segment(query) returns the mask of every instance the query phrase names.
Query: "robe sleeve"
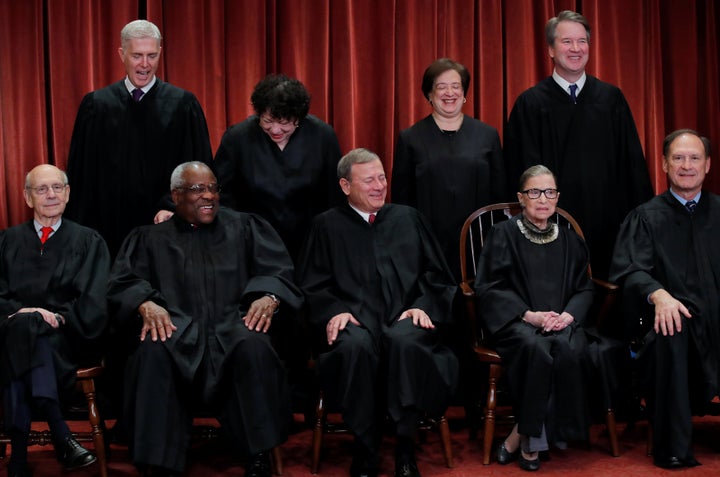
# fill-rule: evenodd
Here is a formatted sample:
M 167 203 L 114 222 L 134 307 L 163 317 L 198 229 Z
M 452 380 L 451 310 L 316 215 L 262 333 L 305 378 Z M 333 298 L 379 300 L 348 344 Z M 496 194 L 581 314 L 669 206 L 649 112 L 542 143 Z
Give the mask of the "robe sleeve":
M 56 312 L 64 316 L 66 326 L 72 329 L 74 334 L 87 341 L 97 339 L 105 332 L 108 321 L 106 294 L 106 289 L 110 266 L 110 254 L 104 241 L 97 232 L 93 231 L 86 236 L 84 253 L 80 256 L 82 261 L 76 269 L 71 286 L 75 293 L 71 300 L 59 306 Z
M 138 307 L 147 300 L 151 300 L 167 309 L 167 304 L 160 291 L 154 289 L 150 281 L 151 258 L 146 243 L 142 227 L 133 230 L 125 240 L 117 256 L 110 275 L 107 292 L 109 311 L 112 318 L 121 328 L 132 324 L 139 318 Z
M 424 218 L 420 213 L 416 211 L 421 244 L 424 249 L 424 266 L 416 280 L 417 295 L 408 308 L 419 308 L 426 312 L 434 323 L 450 323 L 452 319 L 452 304 L 457 288 L 442 251 L 429 226 Z M 399 249 L 396 253 L 403 253 Z
M 304 300 L 302 293 L 293 282 L 294 269 L 292 261 L 280 237 L 269 223 L 257 216 L 251 215 L 246 231 L 247 239 L 250 244 L 250 251 L 249 255 L 252 259 L 250 277 L 243 294 L 243 302 L 247 299 L 254 299 L 258 294 L 271 293 L 276 295 L 282 303 L 294 309 L 300 308 Z
M 530 308 L 523 298 L 517 291 L 510 279 L 513 275 L 512 270 L 514 265 L 509 243 L 510 238 L 502 231 L 495 226 L 488 234 L 478 262 L 477 273 L 474 284 L 478 314 L 481 324 L 491 333 L 495 333 L 514 320 Z
M 511 111 L 505 131 L 504 150 L 507 179 L 508 197 L 514 197 L 518 187 L 517 182 L 526 168 L 535 164 L 543 164 L 542 152 L 542 128 L 538 125 L 542 123 L 534 111 L 536 107 L 531 104 L 532 89 L 518 97 Z
M 391 190 L 393 203 L 404 204 L 412 206 L 416 206 L 415 196 L 416 186 L 413 161 L 411 149 L 404 138 L 402 131 L 398 138 L 395 153 L 392 172 L 392 185 Z
M 100 202 L 94 199 L 96 195 L 96 179 L 99 174 L 98 167 L 103 162 L 93 159 L 99 156 L 96 149 L 98 136 L 94 127 L 99 123 L 95 117 L 95 110 L 94 93 L 88 93 L 82 100 L 78 110 L 72 134 L 66 173 L 72 188 L 72 198 L 67 205 L 65 216 L 81 224 L 94 224 L 96 216 L 101 213 L 99 206 Z
M 326 227 L 322 226 L 322 222 L 318 216 L 313 222 L 298 262 L 298 283 L 305 294 L 309 310 L 308 318 L 311 323 L 319 328 L 324 328 L 331 318 L 340 313 L 351 313 L 350 307 L 344 303 L 336 289 L 336 282 L 333 276 L 331 250 L 327 237 Z

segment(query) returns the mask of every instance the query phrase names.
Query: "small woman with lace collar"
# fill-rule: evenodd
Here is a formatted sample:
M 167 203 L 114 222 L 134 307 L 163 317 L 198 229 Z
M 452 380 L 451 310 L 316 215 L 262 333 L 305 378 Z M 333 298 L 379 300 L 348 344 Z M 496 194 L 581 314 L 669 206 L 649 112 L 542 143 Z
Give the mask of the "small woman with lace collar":
M 537 165 L 522 173 L 518 195 L 523 212 L 510 220 L 497 224 L 488 235 L 479 260 L 475 286 L 481 325 L 488 332 L 502 360 L 517 423 L 510 434 L 498 447 L 497 458 L 501 465 L 517 460 L 523 470 L 537 470 L 540 464 L 538 453 L 549 449 L 549 444 L 563 449 L 568 441 L 587 440 L 590 422 L 584 382 L 590 367 L 585 333 L 577 331 L 588 313 L 593 297 L 593 286 L 588 275 L 588 252 L 583 240 L 570 229 L 560 228 L 551 219 L 555 214 L 559 193 L 554 175 L 547 167 Z

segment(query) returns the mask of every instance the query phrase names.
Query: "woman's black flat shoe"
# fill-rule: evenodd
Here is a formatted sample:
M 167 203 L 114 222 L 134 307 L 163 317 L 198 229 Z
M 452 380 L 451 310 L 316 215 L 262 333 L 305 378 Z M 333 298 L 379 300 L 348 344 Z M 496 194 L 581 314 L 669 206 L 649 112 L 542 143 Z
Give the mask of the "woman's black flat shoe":
M 539 456 L 531 460 L 524 458 L 520 453 L 518 462 L 521 469 L 527 471 L 535 471 L 539 470 L 540 466 L 540 461 Z
M 498 447 L 496 452 L 497 458 L 497 462 L 502 465 L 509 464 L 517 459 L 520 453 L 520 448 L 518 447 L 515 452 L 510 452 L 506 449 L 504 440 Z

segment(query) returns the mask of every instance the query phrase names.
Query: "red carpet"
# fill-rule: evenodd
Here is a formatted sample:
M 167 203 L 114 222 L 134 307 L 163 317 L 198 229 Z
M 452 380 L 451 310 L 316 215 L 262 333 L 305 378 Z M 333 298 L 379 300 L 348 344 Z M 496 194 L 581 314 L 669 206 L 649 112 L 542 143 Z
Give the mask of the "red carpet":
M 617 458 L 610 457 L 608 442 L 602 425 L 592 427 L 590 446 L 576 445 L 564 451 L 551 450 L 551 460 L 542 463 L 538 476 L 594 476 L 641 477 L 658 475 L 697 476 L 720 476 L 720 418 L 708 417 L 695 421 L 694 436 L 696 457 L 703 465 L 697 468 L 671 471 L 656 468 L 645 454 L 646 424 L 641 422 L 631 431 L 626 430 L 624 424 L 619 424 L 621 456 Z M 419 469 L 424 477 L 524 476 L 533 475 L 518 468 L 516 464 L 501 466 L 495 463 L 483 467 L 481 460 L 481 440 L 469 441 L 460 408 L 452 408 L 448 414 L 452 431 L 452 442 L 455 467 L 451 469 L 445 468 L 438 435 L 430 432 L 417 457 Z M 244 469 L 215 440 L 195 445 L 189 455 L 189 465 L 185 475 L 196 477 L 243 476 Z M 284 477 L 309 476 L 311 429 L 303 429 L 292 435 L 282 449 Z M 319 472 L 320 477 L 348 476 L 351 437 L 347 435 L 327 435 L 324 443 Z M 50 446 L 31 448 L 30 461 L 35 477 L 87 477 L 99 475 L 96 466 L 72 472 L 65 472 L 54 458 L 54 452 Z M 137 472 L 129 462 L 127 448 L 113 445 L 109 466 L 109 476 L 136 476 Z M 392 438 L 384 441 L 382 452 L 382 476 L 393 476 L 393 453 Z M 507 429 L 498 429 L 497 437 L 503 436 Z

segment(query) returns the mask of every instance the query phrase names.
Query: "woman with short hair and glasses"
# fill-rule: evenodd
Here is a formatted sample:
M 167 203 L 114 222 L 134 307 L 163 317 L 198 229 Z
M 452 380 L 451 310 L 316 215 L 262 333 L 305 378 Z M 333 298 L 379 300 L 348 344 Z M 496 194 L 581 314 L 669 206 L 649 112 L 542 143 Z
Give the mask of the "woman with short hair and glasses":
M 503 363 L 517 423 L 498 449 L 497 457 L 499 464 L 506 464 L 517 459 L 523 470 L 537 470 L 540 466 L 538 452 L 548 450 L 550 443 L 563 449 L 568 441 L 587 441 L 590 419 L 584 382 L 590 370 L 587 335 L 581 329 L 593 301 L 593 285 L 588 274 L 588 250 L 583 240 L 571 229 L 560 227 L 551 220 L 560 194 L 555 177 L 547 167 L 539 165 L 528 168 L 521 176 L 518 196 L 523 212 L 511 219 L 495 225 L 488 235 L 479 260 L 475 285 L 480 321 L 483 328 L 489 332 Z

